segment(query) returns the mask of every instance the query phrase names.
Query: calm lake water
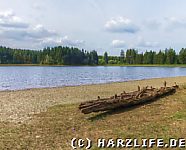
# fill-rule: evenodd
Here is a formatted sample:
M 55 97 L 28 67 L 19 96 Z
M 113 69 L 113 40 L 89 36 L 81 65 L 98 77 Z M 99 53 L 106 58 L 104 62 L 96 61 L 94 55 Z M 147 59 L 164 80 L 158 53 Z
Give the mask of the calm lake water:
M 72 86 L 89 84 L 93 84 L 113 82 L 124 81 L 144 79 L 155 78 L 165 77 L 186 76 L 186 68 L 173 67 L 40 67 L 36 66 L 22 67 L 17 67 L 13 66 L 11 67 L 0 67 L 0 90 L 13 90 L 33 88 L 53 87 Z

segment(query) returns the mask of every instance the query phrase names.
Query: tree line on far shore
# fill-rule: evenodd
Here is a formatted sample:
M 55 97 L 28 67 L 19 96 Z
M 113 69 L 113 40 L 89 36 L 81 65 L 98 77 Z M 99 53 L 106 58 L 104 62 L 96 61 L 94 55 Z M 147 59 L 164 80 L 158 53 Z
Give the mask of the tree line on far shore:
M 103 56 L 98 56 L 97 51 L 94 50 L 89 52 L 83 49 L 81 50 L 77 48 L 69 47 L 65 47 L 59 46 L 50 48 L 50 47 L 38 51 L 34 50 L 30 50 L 14 49 L 1 46 L 0 47 L 0 64 L 35 64 L 58 65 L 96 65 L 119 64 L 186 64 L 186 48 L 182 48 L 177 54 L 173 48 L 158 51 L 158 52 L 150 50 L 143 53 L 139 53 L 137 50 L 133 49 L 129 49 L 124 52 L 122 49 L 119 56 L 109 56 L 107 52 L 105 52 Z
M 98 55 L 96 51 L 94 50 L 89 52 L 85 50 L 80 50 L 77 48 L 64 47 L 60 46 L 51 48 L 49 47 L 42 50 L 37 51 L 35 50 L 29 50 L 13 49 L 0 46 L 0 64 L 38 64 L 57 65 L 98 65 Z

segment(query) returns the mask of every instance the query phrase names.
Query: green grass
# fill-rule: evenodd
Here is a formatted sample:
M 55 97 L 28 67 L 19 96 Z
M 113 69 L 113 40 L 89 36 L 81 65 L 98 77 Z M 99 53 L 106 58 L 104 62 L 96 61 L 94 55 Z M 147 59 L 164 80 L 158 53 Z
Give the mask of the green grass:
M 131 67 L 129 66 L 134 67 L 186 67 L 186 64 L 109 64 L 104 66 L 126 66 Z
M 0 64 L 0 66 L 66 66 L 64 65 L 54 65 L 40 64 Z
M 0 124 L 0 149 L 48 149 L 55 150 L 53 149 L 71 150 L 70 143 L 72 138 L 89 138 L 93 141 L 94 145 L 93 150 L 98 150 L 96 143 L 98 138 L 115 138 L 139 138 L 137 139 L 145 138 L 162 138 L 167 141 L 170 138 L 180 138 L 186 137 L 186 133 L 185 129 L 186 123 L 186 90 L 182 89 L 175 94 L 168 97 L 165 97 L 159 100 L 149 104 L 124 110 L 120 109 L 120 110 L 102 113 L 94 113 L 86 115 L 82 114 L 78 109 L 78 104 L 64 105 L 60 105 L 49 108 L 47 111 L 33 116 L 32 120 L 21 124 L 2 122 Z
M 93 66 L 119 66 L 134 67 L 186 67 L 186 64 L 108 64 L 106 65 L 90 65 Z M 53 67 L 58 66 L 90 66 L 88 65 L 55 65 L 39 64 L 0 64 L 0 66 L 55 66 Z
M 186 120 L 186 110 L 182 111 L 179 111 L 174 114 L 173 117 L 175 120 Z

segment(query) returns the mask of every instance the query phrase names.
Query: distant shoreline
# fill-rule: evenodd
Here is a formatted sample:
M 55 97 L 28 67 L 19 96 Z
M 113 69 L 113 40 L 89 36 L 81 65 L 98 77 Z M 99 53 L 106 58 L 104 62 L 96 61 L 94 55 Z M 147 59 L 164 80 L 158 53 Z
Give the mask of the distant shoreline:
M 32 66 L 47 67 L 87 67 L 85 66 L 94 67 L 102 66 L 105 67 L 186 67 L 186 64 L 116 64 L 100 65 L 55 65 L 39 64 L 0 64 L 0 68 L 2 66 L 8 66 L 6 67 L 13 66 L 21 66 L 19 67 L 24 66 L 22 67 L 27 66 Z

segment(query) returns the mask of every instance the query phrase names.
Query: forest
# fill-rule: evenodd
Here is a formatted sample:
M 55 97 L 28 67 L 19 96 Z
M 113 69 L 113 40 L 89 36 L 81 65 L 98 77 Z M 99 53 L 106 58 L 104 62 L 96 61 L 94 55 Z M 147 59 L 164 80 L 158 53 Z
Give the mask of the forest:
M 150 50 L 151 51 L 146 51 L 143 53 L 139 53 L 137 50 L 133 49 L 121 50 L 119 55 L 117 56 L 110 56 L 106 51 L 103 56 L 98 56 L 98 55 L 97 51 L 93 50 L 94 51 L 87 51 L 83 49 L 81 50 L 77 48 L 69 47 L 64 47 L 60 46 L 54 47 L 49 47 L 45 48 L 42 50 L 32 50 L 14 49 L 6 47 L 0 46 L 0 64 L 24 64 L 57 65 L 96 65 L 119 64 L 186 64 L 186 48 L 182 48 L 178 53 L 173 49 L 171 48 L 163 50 L 159 50 L 158 52 Z

